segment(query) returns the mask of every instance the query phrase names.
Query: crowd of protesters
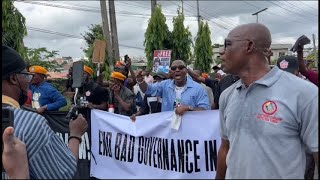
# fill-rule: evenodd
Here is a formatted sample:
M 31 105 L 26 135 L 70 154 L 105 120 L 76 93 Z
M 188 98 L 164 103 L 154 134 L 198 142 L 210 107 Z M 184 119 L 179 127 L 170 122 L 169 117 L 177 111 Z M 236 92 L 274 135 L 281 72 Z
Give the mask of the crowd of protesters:
M 138 116 L 166 111 L 172 111 L 181 116 L 188 111 L 200 111 L 216 109 L 220 111 L 220 127 L 222 142 L 218 156 L 218 166 L 216 178 L 305 178 L 310 178 L 318 164 L 318 71 L 313 71 L 307 68 L 303 56 L 303 44 L 297 44 L 297 56 L 282 56 L 277 61 L 277 66 L 272 67 L 268 61 L 272 55 L 270 51 L 271 35 L 267 27 L 254 23 L 239 26 L 232 30 L 225 39 L 224 48 L 220 53 L 223 64 L 212 67 L 215 73 L 214 78 L 210 78 L 207 73 L 189 68 L 183 60 L 174 60 L 170 65 L 169 73 L 141 70 L 134 72 L 131 67 L 131 58 L 127 59 L 126 63 L 118 60 L 108 82 L 100 77 L 94 83 L 92 67 L 84 66 L 83 85 L 79 93 L 88 101 L 86 108 L 108 111 L 112 108 L 114 113 L 130 117 L 132 121 L 136 121 Z M 34 178 L 70 178 L 75 171 L 76 159 L 81 135 L 85 132 L 87 126 L 83 117 L 79 117 L 70 124 L 69 148 L 61 141 L 45 123 L 45 119 L 39 115 L 47 111 L 54 111 L 66 105 L 66 101 L 62 93 L 70 93 L 74 96 L 74 90 L 72 86 L 72 67 L 69 71 L 68 79 L 64 91 L 60 93 L 51 84 L 46 82 L 47 69 L 40 66 L 33 66 L 28 69 L 20 56 L 15 51 L 8 47 L 2 45 L 2 64 L 7 69 L 3 71 L 2 90 L 2 103 L 15 108 L 17 125 L 14 130 L 14 138 L 12 129 L 6 130 L 4 135 L 5 151 L 9 148 L 15 149 L 17 156 L 4 153 L 4 164 L 9 177 L 21 177 L 16 171 L 13 163 L 8 160 L 18 158 L 28 162 L 26 167 L 17 166 L 22 169 L 20 173 L 27 172 L 27 177 Z M 42 160 L 50 161 L 55 158 L 54 154 L 61 156 L 65 156 L 64 161 L 57 161 L 44 165 Z M 28 105 L 36 109 L 36 113 L 25 112 L 18 108 L 23 105 Z M 33 162 L 23 159 L 24 150 L 20 149 L 26 149 L 29 159 L 33 157 Z M 29 126 L 23 122 L 32 120 L 24 117 L 32 117 L 33 126 Z M 37 143 L 29 137 L 43 139 Z M 270 118 L 276 119 L 275 123 L 267 122 Z M 52 143 L 50 146 L 40 143 L 44 141 Z M 32 130 L 38 127 L 37 134 Z M 53 151 L 60 153 L 45 153 Z M 27 84 L 31 83 L 30 90 Z M 34 148 L 38 149 L 35 153 Z

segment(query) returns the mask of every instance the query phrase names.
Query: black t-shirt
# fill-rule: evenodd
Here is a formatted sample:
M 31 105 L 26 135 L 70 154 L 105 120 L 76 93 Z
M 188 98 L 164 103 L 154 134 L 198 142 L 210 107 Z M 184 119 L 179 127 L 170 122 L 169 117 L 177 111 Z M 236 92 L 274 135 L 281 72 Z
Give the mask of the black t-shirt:
M 101 102 L 107 102 L 108 104 L 109 95 L 108 91 L 100 86 L 96 83 L 90 83 L 90 84 L 83 88 L 84 92 L 83 93 L 87 100 L 93 104 L 99 105 L 103 103 Z
M 240 79 L 239 77 L 229 74 L 219 81 L 210 79 L 208 78 L 205 79 L 205 84 L 211 88 L 214 96 L 214 103 L 219 106 L 219 99 L 222 92 L 234 83 Z
M 68 78 L 66 82 L 65 86 L 67 90 L 70 88 L 71 88 L 71 91 L 74 92 L 74 88 L 72 88 L 73 80 L 72 78 Z
M 208 78 L 206 78 L 205 81 L 205 85 L 211 88 L 214 96 L 214 100 L 215 98 L 215 97 L 218 92 L 218 87 L 219 89 L 218 85 L 219 81 L 210 79 Z
M 219 100 L 220 96 L 224 90 L 231 86 L 233 84 L 240 79 L 238 76 L 235 76 L 230 74 L 226 76 L 222 79 L 220 81 L 218 84 L 218 90 L 217 94 L 214 98 L 215 103 L 219 106 Z
M 161 108 L 162 104 L 158 99 L 158 97 L 153 97 L 149 95 L 145 95 L 144 97 L 144 101 L 141 108 L 143 109 L 143 114 L 149 114 L 149 112 L 154 113 L 156 113 L 161 112 Z

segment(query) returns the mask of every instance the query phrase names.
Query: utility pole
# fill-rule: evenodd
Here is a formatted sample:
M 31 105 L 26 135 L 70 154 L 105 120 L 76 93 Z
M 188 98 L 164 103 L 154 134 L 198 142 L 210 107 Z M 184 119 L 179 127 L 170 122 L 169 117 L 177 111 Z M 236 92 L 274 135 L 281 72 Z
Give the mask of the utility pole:
M 117 29 L 116 18 L 115 9 L 115 5 L 114 0 L 109 0 L 109 6 L 110 24 L 111 34 L 112 44 L 113 56 L 116 61 L 118 61 L 120 59 L 119 54 L 119 49 L 118 40 Z
M 184 11 L 183 0 L 181 0 L 182 2 L 182 14 L 184 14 Z
M 198 24 L 198 32 L 200 29 L 200 19 L 199 6 L 199 0 L 197 0 L 197 10 Z
M 112 56 L 111 43 L 109 27 L 108 16 L 106 6 L 106 0 L 100 0 L 100 4 L 102 20 L 103 30 L 104 37 L 106 41 L 107 54 L 109 62 L 109 67 L 111 72 L 113 71 L 114 67 L 113 59 Z
M 151 16 L 154 11 L 157 4 L 156 0 L 151 0 Z
M 258 14 L 268 9 L 269 8 L 265 8 L 261 10 L 252 14 L 252 15 L 256 15 L 256 23 L 258 23 Z
M 313 41 L 313 47 L 314 55 L 315 65 L 317 69 L 318 67 L 318 59 L 316 50 L 315 39 L 315 34 L 312 35 Z

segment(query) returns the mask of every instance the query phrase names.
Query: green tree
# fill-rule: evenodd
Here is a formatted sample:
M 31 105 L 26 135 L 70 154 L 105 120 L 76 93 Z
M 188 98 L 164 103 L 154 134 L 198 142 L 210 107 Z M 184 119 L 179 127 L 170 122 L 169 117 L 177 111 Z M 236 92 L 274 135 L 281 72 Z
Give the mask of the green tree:
M 173 22 L 172 41 L 172 60 L 174 60 L 179 59 L 184 61 L 187 63 L 189 60 L 192 54 L 191 50 L 192 40 L 192 35 L 190 31 L 189 32 L 189 27 L 185 28 L 184 25 L 184 14 L 180 12 L 180 7 L 177 12 L 178 12 L 178 16 L 173 18 Z
M 316 54 L 314 52 L 310 53 L 306 58 L 306 60 L 313 60 L 313 61 L 310 65 L 309 67 L 312 68 L 316 68 L 317 67 L 316 64 L 316 60 L 315 62 L 316 57 L 314 56 L 317 54 L 318 55 L 317 59 L 319 57 L 318 52 L 318 51 L 317 49 Z
M 2 43 L 7 45 L 11 47 L 21 54 L 23 58 L 26 58 L 26 50 L 24 46 L 23 39 L 27 34 L 27 28 L 26 30 L 25 20 L 24 16 L 14 7 L 13 2 L 12 0 L 3 0 L 2 3 Z
M 163 13 L 160 5 L 157 5 L 154 12 L 153 12 L 151 17 L 149 21 L 147 29 L 145 33 L 145 39 L 144 43 L 146 56 L 147 60 L 147 69 L 152 69 L 154 52 L 156 50 L 160 50 L 171 49 L 171 36 L 172 36 L 166 24 L 166 19 Z
M 62 72 L 61 71 L 59 68 L 62 66 L 55 61 L 49 61 L 49 59 L 54 57 L 58 55 L 58 51 L 48 51 L 45 47 L 39 48 L 29 48 L 25 47 L 25 51 L 27 55 L 27 57 L 25 58 L 29 68 L 29 66 L 37 65 L 45 67 L 48 71 Z
M 211 40 L 211 33 L 207 22 L 205 23 L 202 21 L 201 20 L 200 27 L 200 28 L 198 32 L 195 44 L 194 53 L 195 59 L 195 63 L 194 65 L 195 69 L 199 69 L 205 72 L 210 72 L 211 67 L 209 66 L 212 64 L 213 60 L 213 46 Z
M 104 40 L 102 25 L 98 24 L 91 24 L 91 26 L 89 26 L 89 30 L 83 34 L 82 35 L 86 42 L 86 46 L 87 47 L 83 48 L 83 52 L 85 52 L 85 54 L 89 61 L 83 61 L 85 65 L 89 66 L 90 67 L 94 70 L 94 76 L 92 77 L 96 78 L 97 76 L 97 69 L 98 65 L 94 63 L 93 62 L 92 60 L 94 48 L 94 43 L 95 39 Z M 104 79 L 110 79 L 111 72 L 110 72 L 108 59 L 107 54 L 107 49 L 106 51 L 106 55 L 105 62 L 103 65 L 101 64 L 103 72 L 102 72 Z

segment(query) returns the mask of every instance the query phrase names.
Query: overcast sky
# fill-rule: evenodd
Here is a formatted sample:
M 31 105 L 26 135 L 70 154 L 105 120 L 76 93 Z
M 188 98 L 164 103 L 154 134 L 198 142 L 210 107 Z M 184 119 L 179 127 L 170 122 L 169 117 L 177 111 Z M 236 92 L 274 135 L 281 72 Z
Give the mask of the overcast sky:
M 303 34 L 312 39 L 312 34 L 318 35 L 318 1 L 199 1 L 200 14 L 205 21 L 208 21 L 211 31 L 211 36 L 212 42 L 222 44 L 224 39 L 232 28 L 238 25 L 246 23 L 255 22 L 257 17 L 251 14 L 265 8 L 269 8 L 259 14 L 259 23 L 265 24 L 270 30 L 272 34 L 273 43 L 293 44 L 297 38 Z M 25 45 L 32 48 L 46 47 L 50 50 L 58 50 L 60 56 L 69 56 L 76 58 L 85 56 L 82 50 L 86 45 L 85 42 L 80 36 L 87 31 L 90 24 L 96 24 L 101 23 L 100 5 L 100 1 L 33 1 L 35 4 L 28 2 L 14 2 L 15 7 L 21 12 L 26 19 L 26 24 L 28 28 L 28 35 L 24 40 Z M 145 56 L 143 43 L 144 39 L 144 34 L 147 27 L 151 9 L 151 4 L 149 0 L 143 1 L 116 1 L 115 5 L 117 16 L 118 37 L 120 46 L 120 55 L 139 56 Z M 198 29 L 196 1 L 184 1 L 185 26 L 189 26 L 191 32 L 194 40 Z M 162 6 L 163 12 L 167 18 L 167 24 L 170 31 L 173 29 L 172 18 L 176 13 L 178 6 L 182 4 L 181 1 L 158 1 Z M 316 46 L 318 43 L 318 37 L 316 37 Z M 52 7 L 52 5 L 59 6 L 61 7 Z M 57 35 L 56 32 L 64 34 Z M 73 35 L 70 37 L 65 37 L 69 35 Z

